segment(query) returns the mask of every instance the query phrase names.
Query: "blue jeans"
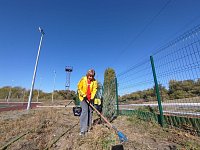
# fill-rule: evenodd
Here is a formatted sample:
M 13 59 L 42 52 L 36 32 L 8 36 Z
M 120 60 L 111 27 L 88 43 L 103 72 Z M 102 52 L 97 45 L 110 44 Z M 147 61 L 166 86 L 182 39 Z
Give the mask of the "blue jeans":
M 80 118 L 80 131 L 83 132 L 87 132 L 89 128 L 90 126 L 91 128 L 92 122 L 92 109 L 89 105 L 85 100 L 84 100 L 80 102 L 80 104 L 82 108 L 82 110 Z

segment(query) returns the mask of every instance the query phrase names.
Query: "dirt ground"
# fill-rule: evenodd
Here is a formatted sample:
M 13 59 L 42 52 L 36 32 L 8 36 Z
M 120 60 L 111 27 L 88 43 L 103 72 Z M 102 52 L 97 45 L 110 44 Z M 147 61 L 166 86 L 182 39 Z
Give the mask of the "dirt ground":
M 186 132 L 177 129 L 169 128 L 161 128 L 158 124 L 150 122 L 145 122 L 134 117 L 120 116 L 115 119 L 112 123 L 117 129 L 127 136 L 129 142 L 120 143 L 118 137 L 113 130 L 108 128 L 105 124 L 97 124 L 93 125 L 93 129 L 84 136 L 83 137 L 79 135 L 79 117 L 73 115 L 72 107 L 57 107 L 53 108 L 40 108 L 29 110 L 20 110 L 5 112 L 0 112 L 0 145 L 1 149 L 18 150 L 42 150 L 44 149 L 57 150 L 109 150 L 116 145 L 122 144 L 125 150 L 187 150 L 200 150 L 200 137 L 192 135 Z M 94 120 L 99 118 L 94 112 Z M 65 105 L 61 103 L 60 105 Z

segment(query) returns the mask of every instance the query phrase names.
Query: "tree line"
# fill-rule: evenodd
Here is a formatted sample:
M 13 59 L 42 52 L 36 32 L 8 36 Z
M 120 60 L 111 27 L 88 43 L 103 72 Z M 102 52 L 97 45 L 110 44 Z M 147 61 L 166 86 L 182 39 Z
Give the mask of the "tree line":
M 196 80 L 183 80 L 185 81 L 170 80 L 168 89 L 162 85 L 160 84 L 159 83 L 159 88 L 162 102 L 163 101 L 167 100 L 180 99 L 187 98 L 196 97 L 200 96 L 200 79 Z M 0 88 L 0 98 L 1 100 L 14 99 L 20 101 L 27 101 L 29 96 L 30 90 L 24 89 L 26 88 L 19 87 L 3 86 L 5 87 Z M 153 87 L 148 89 L 140 91 L 133 92 L 125 95 L 119 96 L 119 101 L 121 102 L 134 101 L 140 100 L 147 101 L 154 101 L 158 100 L 156 98 L 155 87 Z M 69 99 L 73 100 L 77 99 L 77 94 L 75 91 L 65 90 L 55 90 L 53 94 L 54 98 L 54 99 L 61 100 Z M 109 68 L 105 71 L 104 91 L 105 89 L 104 94 L 106 94 L 105 90 L 106 92 L 109 88 L 110 89 L 109 96 L 115 94 L 115 91 L 113 91 L 115 87 L 113 85 L 113 89 L 106 87 L 112 85 L 110 82 L 113 81 L 115 75 L 115 71 Z M 41 90 L 39 90 L 35 89 L 34 91 L 33 89 L 33 98 L 32 96 L 33 101 L 42 100 L 51 100 L 52 98 L 52 92 L 48 93 Z M 99 84 L 98 89 L 101 89 Z M 104 98 L 106 99 L 105 95 Z
M 0 99 L 5 101 L 9 99 L 12 100 L 23 101 L 27 101 L 29 96 L 30 90 L 28 90 L 22 87 L 16 86 L 18 87 L 5 86 L 1 88 L 0 89 Z M 54 99 L 58 100 L 62 100 L 69 99 L 69 100 L 77 98 L 76 97 L 76 92 L 72 90 L 73 91 L 67 90 L 55 90 L 53 94 Z M 51 100 L 52 98 L 52 92 L 48 93 L 41 90 L 34 89 L 33 92 L 32 97 L 33 101 L 42 100 Z
M 169 85 L 168 89 L 164 86 L 161 84 L 159 84 L 159 89 L 161 97 L 161 99 L 163 102 L 167 100 L 180 99 L 187 98 L 196 97 L 200 96 L 200 79 L 196 80 L 183 80 L 185 81 L 170 80 L 168 85 Z M 146 101 L 154 101 L 158 100 L 156 98 L 156 97 L 155 87 L 150 88 L 145 90 L 133 92 L 132 93 L 120 96 L 119 95 L 119 100 L 120 102 L 135 101 L 139 100 Z

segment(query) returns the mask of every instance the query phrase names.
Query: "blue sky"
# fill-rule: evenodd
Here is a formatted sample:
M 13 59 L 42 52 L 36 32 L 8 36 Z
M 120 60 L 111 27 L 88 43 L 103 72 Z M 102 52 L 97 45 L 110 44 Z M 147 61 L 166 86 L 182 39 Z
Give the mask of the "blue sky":
M 173 1 L 161 0 L 101 0 L 75 0 L 71 1 L 65 0 L 36 0 L 32 1 L 28 0 L 0 0 L 0 87 L 11 85 L 24 87 L 30 89 L 41 34 L 39 33 L 38 28 L 40 25 L 44 30 L 45 34 L 43 40 L 35 83 L 35 89 L 39 88 L 46 92 L 52 92 L 54 85 L 54 70 L 56 70 L 55 90 L 65 90 L 66 77 L 65 66 L 73 66 L 73 72 L 71 73 L 70 90 L 76 90 L 77 83 L 82 76 L 85 75 L 88 69 L 93 68 L 96 70 L 96 78 L 103 83 L 104 72 L 106 68 L 111 67 L 119 74 L 132 66 L 142 59 L 149 58 L 150 54 L 163 45 L 194 26 L 200 24 L 200 13 L 199 8 L 200 4 L 200 0 L 177 0 Z

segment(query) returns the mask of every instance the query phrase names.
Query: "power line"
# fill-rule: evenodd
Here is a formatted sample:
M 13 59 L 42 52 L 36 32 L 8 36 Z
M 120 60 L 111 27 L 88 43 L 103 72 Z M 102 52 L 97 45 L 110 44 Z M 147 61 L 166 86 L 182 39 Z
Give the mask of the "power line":
M 181 35 L 175 39 L 169 42 L 163 46 L 158 49 L 156 49 L 158 50 L 154 52 L 150 55 L 155 55 L 165 49 L 171 45 L 173 44 L 171 43 L 175 43 L 187 37 L 200 31 L 200 24 L 185 32 Z M 117 75 L 119 77 L 138 67 L 140 65 L 144 63 L 146 59 L 145 60 L 141 59 L 139 60 L 143 60 L 142 62 L 135 65 Z M 200 16 L 198 16 L 194 18 L 189 22 L 184 25 L 182 29 L 184 29 L 194 21 L 196 20 L 194 19 L 198 19 Z M 179 31 L 175 33 L 175 35 L 181 31 L 180 29 Z
M 172 45 L 182 40 L 187 38 L 188 37 L 197 33 L 200 31 L 200 24 L 196 26 L 189 30 L 185 32 L 181 35 L 175 39 L 169 42 L 155 51 L 152 55 L 155 55 L 160 52 Z
M 169 4 L 171 1 L 172 0 L 168 0 L 164 6 L 158 11 L 159 12 L 154 15 L 154 16 L 144 27 L 135 37 L 132 41 L 131 39 L 131 41 L 119 54 L 119 56 L 122 56 L 123 53 L 137 40 L 145 31 L 153 22 L 161 13 Z M 119 58 L 118 56 L 117 58 Z M 116 63 L 116 60 L 115 61 Z
M 166 41 L 170 41 L 169 40 L 170 39 L 181 32 L 182 31 L 184 30 L 189 26 L 195 21 L 199 19 L 200 17 L 200 15 L 193 17 L 191 20 L 184 25 L 183 25 L 181 29 L 176 32 L 171 36 L 168 38 L 167 38 L 168 40 L 164 40 Z M 130 71 L 136 67 L 137 67 L 139 63 L 136 65 L 132 66 L 128 69 L 118 74 L 117 76 L 120 76 Z M 160 15 L 161 11 L 162 10 L 171 2 L 169 1 L 168 1 L 159 12 L 157 15 L 155 15 L 153 19 L 155 19 L 155 17 L 157 17 L 159 13 Z M 156 52 L 152 53 L 152 55 L 154 55 L 162 48 L 164 47 L 159 47 L 161 48 L 153 48 L 157 50 Z M 196 28 L 199 27 L 200 27 L 200 23 L 198 26 L 193 27 L 194 32 Z M 144 56 L 139 59 L 139 60 L 143 60 L 142 59 Z M 174 41 L 178 39 L 176 37 L 176 39 Z M 151 23 L 153 22 L 152 20 Z M 186 31 L 185 34 L 187 33 Z M 183 33 L 182 36 L 184 35 Z M 146 27 L 147 29 L 147 26 Z
M 165 43 L 169 42 L 169 40 L 177 35 L 188 28 L 192 23 L 200 18 L 200 15 L 197 16 L 193 18 L 183 26 L 182 27 L 181 29 L 177 31 L 172 35 L 166 39 L 163 43 Z M 156 55 L 154 54 L 157 53 L 158 49 L 159 51 L 160 49 L 158 46 L 157 48 L 153 48 L 154 51 L 154 49 L 157 50 L 156 52 L 152 54 L 152 55 Z M 197 26 L 193 27 L 196 28 L 196 27 Z M 199 27 L 199 24 L 198 25 Z

